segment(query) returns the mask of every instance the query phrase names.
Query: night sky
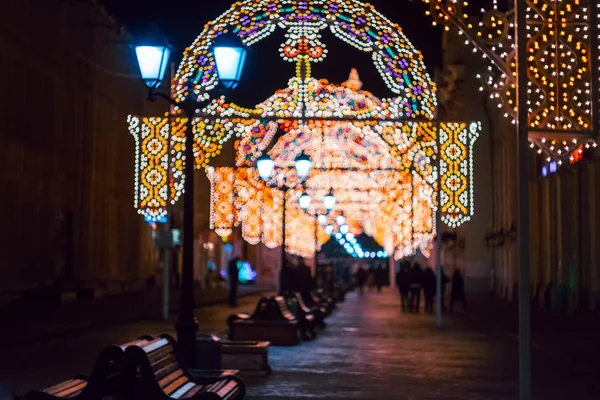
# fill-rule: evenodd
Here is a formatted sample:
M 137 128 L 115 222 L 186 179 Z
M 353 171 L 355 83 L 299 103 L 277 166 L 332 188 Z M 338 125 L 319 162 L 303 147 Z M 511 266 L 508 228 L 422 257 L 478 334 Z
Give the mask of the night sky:
M 179 62 L 183 51 L 203 29 L 205 23 L 216 18 L 230 7 L 234 0 L 180 0 L 173 2 L 162 0 L 102 0 L 112 15 L 135 36 L 139 36 L 150 29 L 158 28 L 176 49 L 173 61 Z M 279 56 L 278 49 L 283 40 L 283 33 L 279 28 L 274 34 L 253 46 L 239 87 L 229 96 L 231 100 L 241 105 L 251 106 L 267 98 L 277 89 L 287 86 L 287 80 L 295 74 L 295 64 L 283 61 Z M 441 28 L 431 26 L 431 17 L 425 15 L 427 7 L 422 1 L 396 0 L 370 0 L 376 9 L 392 21 L 398 23 L 414 46 L 422 52 L 428 69 L 433 79 L 434 67 L 441 65 Z M 330 52 L 322 63 L 313 66 L 313 76 L 327 79 L 335 83 L 340 83 L 346 80 L 352 67 L 358 68 L 364 88 L 381 97 L 394 95 L 387 88 L 376 70 L 369 53 L 362 52 L 336 38 L 328 30 L 323 32 L 323 42 Z

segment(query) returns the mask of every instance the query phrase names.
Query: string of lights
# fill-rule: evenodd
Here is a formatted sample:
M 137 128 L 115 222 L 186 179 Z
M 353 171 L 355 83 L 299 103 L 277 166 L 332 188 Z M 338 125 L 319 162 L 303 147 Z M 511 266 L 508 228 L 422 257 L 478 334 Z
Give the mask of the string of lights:
M 530 145 L 549 162 L 554 160 L 560 163 L 578 160 L 583 148 L 596 147 L 595 134 L 597 127 L 598 102 L 592 92 L 592 87 L 599 85 L 594 71 L 599 69 L 599 48 L 592 46 L 593 37 L 599 37 L 598 23 L 591 20 L 593 3 L 588 0 L 543 0 L 527 0 L 526 17 L 527 41 L 527 103 L 529 115 Z M 514 9 L 506 7 L 502 8 L 498 1 L 494 0 L 491 9 L 480 9 L 480 17 L 473 17 L 468 14 L 469 3 L 455 0 L 422 0 L 430 6 L 427 14 L 433 16 L 433 25 L 440 23 L 447 30 L 454 29 L 465 38 L 465 43 L 489 62 L 485 72 L 476 76 L 482 81 L 481 91 L 486 91 L 504 115 L 514 124 L 516 120 L 517 65 L 514 17 Z

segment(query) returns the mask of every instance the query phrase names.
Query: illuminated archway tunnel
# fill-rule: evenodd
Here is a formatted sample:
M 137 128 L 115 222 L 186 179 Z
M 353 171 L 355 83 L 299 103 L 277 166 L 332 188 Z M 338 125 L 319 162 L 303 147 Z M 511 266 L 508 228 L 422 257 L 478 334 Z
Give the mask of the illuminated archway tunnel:
M 363 231 L 375 237 L 390 253 L 398 257 L 429 248 L 436 229 L 434 216 L 439 197 L 444 223 L 454 227 L 466 222 L 473 214 L 473 144 L 480 131 L 480 123 L 434 121 L 436 89 L 425 68 L 420 54 L 402 33 L 401 29 L 369 6 L 354 0 L 323 0 L 301 1 L 248 0 L 237 4 L 210 24 L 186 52 L 173 83 L 173 92 L 179 101 L 189 96 L 205 99 L 207 91 L 218 83 L 213 60 L 208 50 L 212 41 L 227 30 L 233 30 L 250 46 L 279 28 L 285 30 L 285 41 L 280 48 L 282 59 L 296 63 L 296 76 L 290 79 L 289 85 L 252 109 L 225 103 L 223 99 L 215 99 L 194 118 L 196 168 L 206 168 L 211 184 L 211 227 L 222 235 L 241 225 L 243 237 L 252 244 L 261 241 L 270 247 L 281 245 L 281 190 L 267 188 L 258 178 L 253 164 L 263 152 L 268 151 L 283 171 L 290 171 L 295 156 L 304 150 L 313 158 L 316 167 L 306 183 L 317 204 L 329 185 L 339 197 L 339 208 L 347 212 L 354 232 Z M 160 118 L 129 117 L 130 130 L 136 140 L 135 205 L 148 221 L 158 221 L 165 216 L 167 202 L 178 202 L 185 180 L 183 153 L 186 119 L 176 114 Z M 339 38 L 371 55 L 382 77 L 397 98 L 379 99 L 363 89 L 356 73 L 341 86 L 311 77 L 311 63 L 323 61 L 328 52 L 318 32 L 326 28 Z M 317 228 L 315 218 L 296 207 L 288 207 L 289 252 L 307 256 L 326 239 L 322 228 Z M 224 144 L 233 138 L 237 152 L 236 167 L 212 168 L 209 163 L 222 149 Z M 441 153 L 439 188 L 436 156 Z M 286 132 L 274 144 L 273 139 L 278 130 Z M 292 200 L 299 195 L 299 189 L 288 192 Z M 319 240 L 313 240 L 316 227 Z

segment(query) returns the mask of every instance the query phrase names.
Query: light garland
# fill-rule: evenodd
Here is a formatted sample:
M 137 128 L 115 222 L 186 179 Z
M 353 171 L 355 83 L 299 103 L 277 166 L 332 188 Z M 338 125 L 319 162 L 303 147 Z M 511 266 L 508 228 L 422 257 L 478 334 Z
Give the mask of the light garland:
M 593 3 L 588 0 L 527 0 L 526 16 L 527 42 L 527 106 L 529 115 L 528 122 L 530 130 L 537 133 L 530 135 L 531 146 L 539 154 L 561 163 L 570 159 L 581 145 L 590 146 L 595 145 L 594 136 L 597 122 L 594 118 L 598 104 L 591 92 L 593 78 L 592 69 L 600 69 L 597 51 L 592 51 L 592 35 L 599 37 L 597 21 L 591 21 Z M 433 24 L 442 23 L 446 29 L 455 28 L 459 34 L 466 36 L 465 45 L 473 45 L 473 50 L 489 61 L 488 69 L 484 73 L 477 76 L 483 84 L 480 90 L 485 90 L 512 123 L 516 123 L 517 67 L 514 16 L 514 9 L 499 9 L 498 2 L 494 1 L 491 10 L 482 9 L 480 22 L 476 23 L 463 10 L 469 3 L 449 0 L 424 0 L 430 7 L 429 13 L 434 19 Z
M 474 185 L 473 178 L 473 145 L 478 136 L 481 129 L 480 123 L 469 124 L 468 130 L 465 123 L 440 123 L 440 132 L 441 158 L 440 162 L 441 202 L 442 221 L 451 228 L 455 228 L 469 220 L 474 213 L 473 190 Z

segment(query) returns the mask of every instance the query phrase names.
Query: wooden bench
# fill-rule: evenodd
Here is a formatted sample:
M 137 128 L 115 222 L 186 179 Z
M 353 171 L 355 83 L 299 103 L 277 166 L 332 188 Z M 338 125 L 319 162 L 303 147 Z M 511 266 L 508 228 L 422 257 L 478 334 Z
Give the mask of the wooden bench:
M 303 306 L 309 309 L 311 313 L 313 313 L 317 319 L 320 327 L 323 328 L 325 327 L 325 322 L 324 324 L 325 317 L 330 315 L 331 311 L 327 304 L 321 301 L 312 294 L 307 294 L 303 295 L 299 293 L 296 293 L 296 296 Z
M 106 397 L 128 394 L 128 389 L 124 374 L 124 349 L 131 344 L 146 341 L 149 337 L 143 337 L 136 341 L 119 346 L 115 345 L 108 346 L 99 355 L 89 378 L 82 376 L 75 376 L 65 381 L 45 389 L 31 392 L 27 394 L 22 398 L 25 400 L 50 400 L 63 399 L 67 398 L 81 400 L 99 400 Z
M 201 400 L 234 400 L 243 399 L 245 395 L 245 384 L 237 376 L 213 377 L 200 377 L 192 378 L 179 354 L 177 345 L 173 338 L 167 335 L 163 335 L 155 339 L 128 346 L 125 351 L 125 362 L 127 372 L 138 371 L 132 399 L 154 400 L 186 399 Z
M 301 327 L 302 336 L 304 340 L 313 340 L 316 336 L 316 328 L 319 327 L 322 322 L 320 315 L 316 316 L 309 307 L 307 307 L 299 293 L 287 296 L 284 300 L 291 311 L 298 320 Z
M 269 364 L 268 357 L 269 342 L 249 341 L 227 341 L 225 340 L 221 342 L 221 352 L 222 368 L 239 370 L 242 375 L 249 375 L 266 376 L 270 374 L 272 370 Z
M 274 345 L 296 345 L 300 343 L 299 335 L 300 331 L 299 322 L 285 305 L 280 304 L 272 298 L 261 298 L 257 306 L 255 311 L 252 315 L 244 314 L 233 315 L 228 318 L 229 332 L 229 339 L 239 341 L 267 341 Z
M 320 291 L 313 291 L 310 295 L 314 302 L 318 303 L 322 306 L 326 308 L 327 312 L 329 316 L 336 307 L 336 303 L 335 299 L 325 294 L 323 291 L 319 290 Z

